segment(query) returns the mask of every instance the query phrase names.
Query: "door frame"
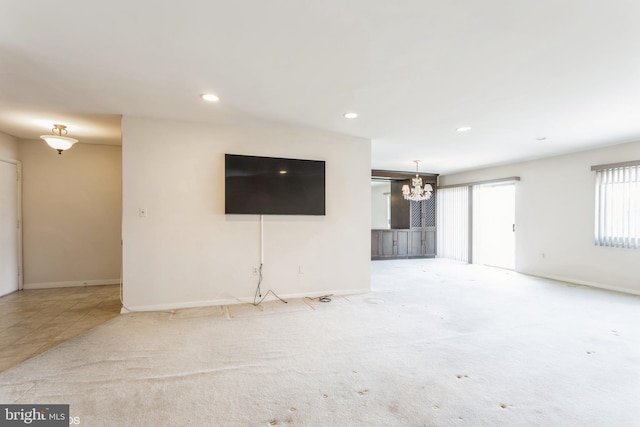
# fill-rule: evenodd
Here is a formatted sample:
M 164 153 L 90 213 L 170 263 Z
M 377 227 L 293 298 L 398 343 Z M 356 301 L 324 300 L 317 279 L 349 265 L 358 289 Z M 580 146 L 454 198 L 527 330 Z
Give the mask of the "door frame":
M 18 160 L 0 157 L 0 162 L 12 164 L 16 166 L 17 174 L 16 180 L 17 192 L 17 201 L 16 199 L 17 207 L 18 228 L 17 235 L 18 247 L 16 248 L 18 256 L 18 290 L 23 290 L 24 286 L 23 261 L 23 229 L 22 206 L 22 162 Z

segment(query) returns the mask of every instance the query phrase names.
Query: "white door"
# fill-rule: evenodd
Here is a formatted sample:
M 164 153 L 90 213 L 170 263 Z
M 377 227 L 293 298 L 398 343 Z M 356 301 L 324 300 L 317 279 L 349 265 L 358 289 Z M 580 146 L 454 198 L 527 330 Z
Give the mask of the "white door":
M 19 226 L 18 222 L 19 218 L 18 195 L 18 165 L 11 163 L 0 160 L 0 296 L 19 290 Z
M 474 187 L 473 228 L 473 262 L 493 266 L 510 269 L 515 269 L 515 183 L 502 183 L 500 184 L 479 185 Z

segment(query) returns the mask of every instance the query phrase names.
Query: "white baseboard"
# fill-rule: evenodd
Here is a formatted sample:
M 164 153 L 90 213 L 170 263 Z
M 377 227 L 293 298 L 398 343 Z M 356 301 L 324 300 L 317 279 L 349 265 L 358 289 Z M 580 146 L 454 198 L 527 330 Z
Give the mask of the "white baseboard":
M 39 289 L 62 288 L 71 287 L 96 286 L 107 285 L 119 284 L 120 280 L 119 278 L 115 279 L 88 280 L 80 281 L 52 282 L 30 283 L 26 283 L 22 286 L 24 290 Z
M 192 308 L 212 306 L 240 304 L 247 303 L 253 303 L 253 297 L 242 297 L 233 299 L 220 299 L 201 301 L 197 301 L 178 303 L 174 303 L 151 305 L 143 305 L 122 307 L 121 314 L 135 312 L 168 311 L 187 308 Z M 293 294 L 279 295 L 284 299 L 294 299 L 308 297 L 316 297 L 329 294 L 338 295 L 348 295 L 369 293 L 371 288 L 357 289 L 347 290 L 314 292 L 301 294 Z M 264 301 L 276 300 L 276 298 L 270 295 Z
M 592 282 L 567 278 L 558 276 L 544 275 L 546 276 L 535 274 L 529 274 L 529 275 L 537 277 L 559 281 L 578 285 L 596 288 L 629 294 L 640 295 L 640 290 L 611 286 L 603 284 Z

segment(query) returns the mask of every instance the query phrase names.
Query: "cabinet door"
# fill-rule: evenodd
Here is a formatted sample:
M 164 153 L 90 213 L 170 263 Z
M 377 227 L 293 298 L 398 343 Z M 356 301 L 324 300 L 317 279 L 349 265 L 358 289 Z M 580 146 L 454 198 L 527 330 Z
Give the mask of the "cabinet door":
M 397 256 L 408 256 L 410 252 L 410 230 L 398 230 L 396 239 L 397 247 Z
M 395 255 L 394 250 L 394 231 L 381 231 L 380 237 L 382 242 L 380 256 L 391 256 Z
M 424 232 L 424 255 L 428 257 L 436 257 L 436 227 L 428 227 Z
M 418 228 L 435 227 L 436 215 L 436 206 L 435 193 L 433 193 L 430 199 L 422 201 L 410 201 L 410 228 Z
M 423 256 L 423 232 L 419 230 L 411 230 L 411 244 L 409 256 Z
M 380 253 L 380 232 L 378 231 L 372 230 L 371 233 L 371 257 L 378 257 Z

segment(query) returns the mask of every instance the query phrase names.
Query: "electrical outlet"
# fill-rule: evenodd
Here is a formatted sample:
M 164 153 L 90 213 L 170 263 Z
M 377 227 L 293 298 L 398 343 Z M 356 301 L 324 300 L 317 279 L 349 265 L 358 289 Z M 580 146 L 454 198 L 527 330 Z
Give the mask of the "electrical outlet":
M 258 275 L 258 271 L 259 271 L 258 267 L 253 267 L 252 270 L 252 275 L 256 276 Z
M 304 271 L 303 266 L 299 266 L 298 271 L 299 274 L 304 274 Z
M 139 208 L 139 216 L 142 217 L 146 217 L 147 215 L 147 209 L 143 207 Z

